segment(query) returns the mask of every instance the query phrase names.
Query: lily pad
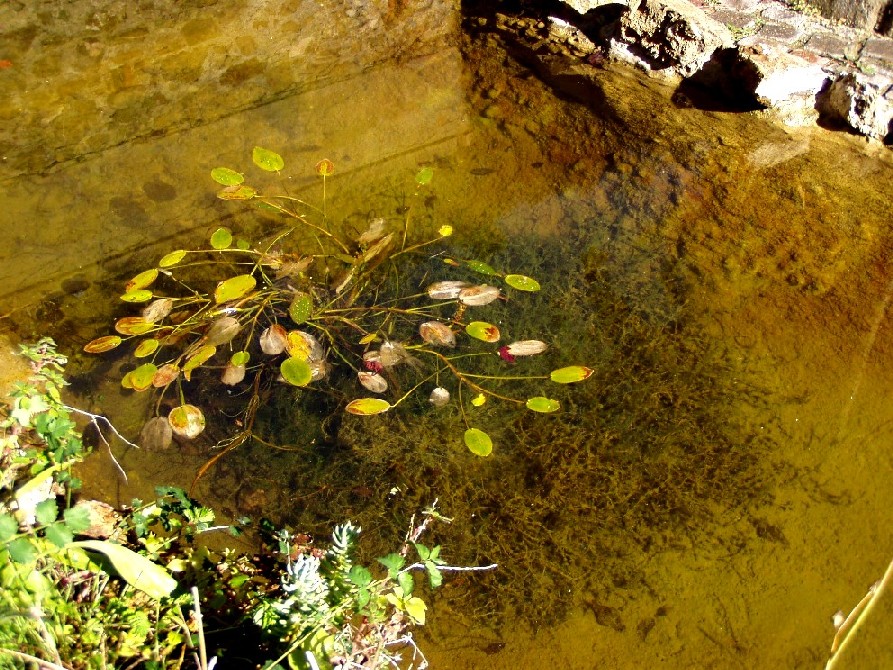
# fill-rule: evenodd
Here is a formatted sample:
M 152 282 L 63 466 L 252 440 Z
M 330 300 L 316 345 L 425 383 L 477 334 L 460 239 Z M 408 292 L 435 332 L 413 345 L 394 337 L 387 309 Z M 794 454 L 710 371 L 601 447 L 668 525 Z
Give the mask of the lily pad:
M 210 244 L 213 249 L 220 250 L 225 249 L 231 246 L 233 239 L 231 231 L 227 228 L 223 227 L 218 227 L 210 237 Z
M 477 273 L 492 276 L 499 276 L 500 273 L 487 263 L 475 260 L 465 260 L 465 265 Z
M 249 274 L 239 275 L 218 283 L 215 292 L 215 302 L 218 304 L 237 299 L 242 297 L 255 288 L 256 284 L 255 278 Z
M 534 397 L 526 400 L 526 407 L 533 411 L 543 413 L 551 413 L 560 409 L 560 403 L 556 400 L 544 397 Z
M 534 279 L 527 276 L 516 274 L 509 274 L 504 277 L 505 282 L 511 287 L 522 291 L 535 292 L 540 290 L 541 288 L 540 284 Z
M 313 372 L 307 361 L 298 357 L 290 356 L 281 363 L 280 368 L 280 372 L 285 381 L 295 386 L 301 387 L 305 386 L 312 381 Z
M 472 337 L 479 340 L 490 343 L 497 342 L 500 338 L 500 332 L 497 326 L 486 322 L 477 321 L 473 321 L 466 326 L 466 332 Z
M 205 417 L 199 408 L 189 404 L 185 404 L 173 409 L 168 416 L 168 420 L 174 433 L 183 437 L 191 439 L 199 435 L 205 429 Z
M 141 341 L 134 353 L 135 357 L 140 358 L 148 356 L 154 353 L 158 348 L 160 344 L 158 340 L 153 338 L 152 338 Z
M 188 380 L 189 378 L 189 373 L 193 370 L 199 367 L 210 359 L 216 352 L 216 346 L 208 344 L 198 348 L 195 352 L 191 354 L 182 368 L 182 371 Z
M 152 299 L 153 295 L 152 291 L 147 289 L 137 289 L 128 291 L 119 297 L 124 302 L 134 303 L 147 302 Z
M 588 367 L 582 366 L 570 366 L 555 370 L 550 373 L 550 379 L 554 382 L 565 384 L 582 381 L 588 378 L 594 371 Z
M 140 273 L 134 277 L 126 284 L 125 289 L 128 292 L 140 289 L 144 289 L 151 285 L 157 278 L 159 273 L 158 268 L 153 268 Z
M 171 252 L 162 257 L 158 264 L 160 268 L 166 268 L 179 264 L 188 253 L 186 250 L 177 250 L 172 252 Z
M 114 324 L 115 331 L 123 335 L 139 335 L 147 333 L 155 328 L 154 324 L 145 320 L 143 317 L 123 317 Z
M 488 434 L 481 430 L 476 428 L 468 428 L 464 434 L 464 441 L 469 450 L 473 453 L 479 456 L 485 457 L 491 454 L 493 446 L 492 441 Z
M 233 354 L 230 359 L 230 363 L 235 366 L 243 366 L 247 364 L 250 359 L 250 354 L 246 351 L 240 351 Z
M 216 167 L 211 172 L 211 176 L 214 181 L 224 186 L 230 186 L 239 184 L 244 181 L 244 176 L 240 173 L 228 168 L 222 167 Z
M 345 407 L 346 411 L 352 414 L 364 416 L 369 416 L 384 413 L 392 407 L 388 401 L 378 398 L 360 398 L 352 401 Z
M 158 370 L 157 366 L 151 363 L 146 363 L 139 366 L 129 373 L 130 387 L 136 391 L 144 391 L 148 389 L 152 386 L 154 378 Z
M 323 159 L 316 163 L 315 168 L 317 174 L 324 177 L 328 177 L 334 175 L 335 167 L 332 161 L 328 159 Z
M 217 192 L 217 197 L 222 200 L 240 201 L 249 200 L 253 198 L 257 195 L 257 191 L 253 188 L 245 185 L 236 185 L 232 186 L 229 186 Z
M 432 181 L 434 174 L 434 168 L 430 166 L 425 166 L 418 171 L 415 176 L 415 180 L 417 184 L 422 186 L 427 185 Z
M 313 305 L 312 300 L 309 294 L 301 292 L 295 295 L 289 307 L 289 315 L 296 324 L 300 325 L 307 321 L 312 312 Z
M 109 335 L 94 339 L 83 347 L 83 350 L 87 353 L 97 354 L 106 352 L 115 348 L 121 344 L 122 338 L 116 335 Z
M 252 153 L 252 160 L 257 166 L 264 170 L 272 172 L 277 172 L 283 169 L 284 165 L 284 159 L 278 154 L 270 150 L 255 146 Z

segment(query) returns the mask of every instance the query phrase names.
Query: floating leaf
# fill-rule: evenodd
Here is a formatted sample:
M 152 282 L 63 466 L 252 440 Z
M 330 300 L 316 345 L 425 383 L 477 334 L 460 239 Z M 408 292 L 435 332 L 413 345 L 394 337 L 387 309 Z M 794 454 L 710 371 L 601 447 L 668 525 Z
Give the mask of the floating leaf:
M 286 351 L 290 357 L 294 357 L 306 361 L 310 360 L 312 347 L 312 342 L 305 338 L 301 331 L 290 331 L 287 335 Z
M 152 291 L 145 289 L 135 289 L 127 292 L 120 296 L 120 300 L 131 303 L 148 302 L 153 296 Z
M 239 184 L 244 181 L 244 176 L 240 173 L 228 168 L 222 167 L 218 167 L 211 170 L 211 178 L 218 183 L 225 186 L 230 186 Z
M 505 347 L 507 353 L 513 356 L 528 356 L 540 354 L 545 351 L 548 347 L 544 342 L 536 340 L 525 340 L 513 342 Z
M 218 199 L 232 201 L 238 201 L 249 200 L 253 198 L 257 195 L 257 191 L 252 187 L 244 185 L 233 185 L 218 191 L 217 195 Z
M 139 366 L 129 373 L 131 388 L 136 391 L 142 391 L 146 390 L 152 386 L 154 378 L 158 370 L 157 366 L 151 363 L 146 363 Z
M 223 227 L 218 227 L 210 237 L 210 244 L 213 249 L 220 250 L 228 248 L 232 244 L 233 238 L 231 231 L 227 228 Z
M 147 288 L 149 286 L 157 279 L 159 272 L 157 268 L 153 268 L 140 273 L 134 277 L 126 284 L 125 289 L 128 292 L 135 290 Z
M 154 324 L 147 321 L 142 317 L 123 317 L 116 322 L 114 327 L 117 332 L 123 335 L 139 335 L 147 333 L 155 328 Z
M 168 419 L 164 417 L 160 417 L 156 416 L 145 423 L 141 431 L 138 444 L 148 451 L 163 451 L 167 449 L 171 446 L 173 432 Z
M 516 274 L 509 274 L 504 277 L 505 282 L 510 286 L 518 290 L 532 292 L 539 291 L 541 287 L 539 283 L 534 279 L 527 276 Z
M 199 435 L 205 429 L 205 418 L 200 409 L 192 405 L 185 404 L 173 409 L 168 416 L 168 420 L 174 433 L 186 438 L 191 439 Z
M 544 397 L 534 397 L 526 400 L 526 407 L 533 411 L 543 413 L 549 413 L 554 412 L 560 409 L 560 404 L 558 401 Z
M 191 354 L 182 368 L 182 371 L 187 380 L 190 379 L 189 373 L 193 370 L 199 367 L 211 358 L 216 352 L 216 345 L 207 344 L 200 347 Z
M 377 393 L 383 393 L 387 391 L 388 387 L 388 383 L 385 378 L 376 372 L 366 371 L 358 371 L 358 380 L 363 387 L 372 392 Z
M 438 300 L 448 300 L 457 299 L 462 290 L 470 286 L 468 282 L 453 280 L 447 280 L 434 283 L 425 290 L 430 298 Z
M 99 337 L 86 344 L 83 349 L 86 353 L 97 354 L 106 352 L 115 348 L 121 344 L 122 338 L 116 335 L 109 335 L 107 336 Z
M 464 434 L 464 441 L 469 450 L 476 455 L 484 457 L 491 454 L 493 446 L 492 441 L 488 434 L 476 428 L 468 428 Z
M 346 407 L 346 411 L 352 414 L 364 416 L 369 416 L 384 413 L 392 407 L 388 401 L 378 398 L 362 398 L 351 401 Z
M 126 389 L 133 390 L 133 386 L 131 380 L 131 371 L 122 376 L 121 381 L 121 386 Z
M 233 354 L 230 359 L 230 364 L 237 366 L 243 366 L 247 364 L 250 360 L 250 356 L 249 352 L 245 351 L 240 351 Z
M 471 400 L 471 404 L 475 407 L 479 407 L 483 406 L 486 402 L 487 398 L 483 393 L 480 393 Z
M 486 322 L 477 321 L 473 321 L 466 326 L 466 332 L 472 337 L 476 339 L 491 343 L 496 342 L 500 339 L 500 332 L 497 326 Z
M 372 332 L 366 335 L 359 340 L 358 344 L 363 345 L 368 344 L 377 340 L 377 333 Z
M 240 298 L 256 287 L 256 280 L 252 275 L 248 274 L 239 275 L 218 283 L 215 292 L 215 302 L 219 304 Z
M 328 177 L 333 175 L 335 169 L 334 165 L 332 161 L 328 159 L 323 159 L 316 163 L 315 168 L 317 174 L 323 177 Z
M 259 337 L 259 341 L 262 352 L 269 355 L 277 355 L 282 353 L 286 348 L 288 344 L 288 334 L 284 327 L 278 324 L 273 324 L 265 329 Z
M 169 315 L 173 306 L 173 300 L 169 298 L 161 298 L 154 301 L 142 310 L 142 316 L 145 321 L 152 323 L 160 321 Z
M 425 166 L 418 171 L 415 176 L 415 180 L 418 185 L 425 185 L 429 184 L 432 180 L 434 175 L 434 168 L 430 166 Z
M 442 225 L 438 230 L 439 235 L 442 237 L 448 237 L 452 235 L 454 231 L 453 226 L 449 225 Z
M 72 548 L 79 548 L 104 554 L 121 577 L 132 586 L 144 592 L 151 597 L 157 599 L 169 596 L 178 585 L 169 572 L 163 567 L 124 546 L 101 540 L 83 540 L 67 545 Z
M 221 376 L 221 382 L 226 385 L 233 386 L 243 381 L 246 375 L 246 367 L 243 365 L 233 365 L 232 363 L 228 363 Z
M 473 260 L 466 260 L 464 262 L 466 266 L 477 273 L 492 276 L 499 276 L 499 272 L 497 271 L 488 264 L 481 261 Z
M 285 381 L 295 386 L 301 387 L 305 386 L 312 381 L 313 376 L 313 372 L 307 360 L 291 356 L 281 363 L 280 368 L 280 372 Z
M 294 297 L 289 307 L 289 315 L 296 324 L 300 325 L 307 321 L 312 312 L 313 305 L 311 297 L 308 293 L 299 292 Z
M 236 248 L 243 251 L 248 250 L 252 247 L 248 240 L 242 239 L 241 238 L 236 241 Z
M 148 356 L 154 353 L 159 348 L 160 342 L 156 339 L 152 338 L 141 341 L 134 353 L 135 357 L 140 358 Z
M 588 378 L 594 371 L 588 367 L 582 366 L 570 366 L 552 371 L 549 378 L 554 382 L 565 384 L 582 381 Z
M 159 267 L 164 268 L 170 267 L 178 264 L 185 257 L 188 252 L 185 250 L 178 250 L 169 253 L 162 257 L 158 264 Z
M 159 368 L 154 377 L 152 383 L 153 387 L 157 388 L 161 388 L 176 380 L 180 373 L 180 368 L 176 365 L 172 363 L 168 363 Z
M 499 298 L 500 293 L 499 288 L 485 284 L 476 286 L 472 286 L 461 290 L 458 297 L 460 302 L 466 305 L 473 306 L 482 306 L 491 303 Z
M 454 347 L 456 343 L 454 332 L 449 327 L 442 323 L 437 321 L 430 321 L 422 323 L 419 327 L 419 334 L 426 343 L 436 346 Z
M 276 172 L 280 171 L 284 166 L 284 161 L 280 155 L 270 150 L 255 146 L 252 153 L 252 159 L 255 164 L 262 169 L 267 171 Z
M 437 387 L 430 392 L 429 401 L 434 407 L 439 408 L 448 404 L 450 400 L 450 394 L 448 390 L 442 387 Z
M 241 325 L 237 319 L 231 316 L 222 316 L 215 320 L 211 325 L 205 335 L 207 343 L 217 346 L 229 343 L 238 333 L 241 329 Z

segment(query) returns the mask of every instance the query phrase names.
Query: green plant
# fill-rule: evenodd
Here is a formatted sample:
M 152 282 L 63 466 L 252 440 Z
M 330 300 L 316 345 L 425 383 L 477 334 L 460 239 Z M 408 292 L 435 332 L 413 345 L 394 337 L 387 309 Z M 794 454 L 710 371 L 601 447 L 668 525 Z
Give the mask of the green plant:
M 246 184 L 244 174 L 228 168 L 215 168 L 210 176 L 222 186 L 219 199 L 252 203 L 262 212 L 285 218 L 291 224 L 261 243 L 235 238 L 231 230 L 221 227 L 212 233 L 206 249 L 172 251 L 127 283 L 122 301 L 147 305 L 140 315 L 117 319 L 114 334 L 98 338 L 84 346 L 88 353 L 105 353 L 132 339 L 138 366 L 125 374 L 121 384 L 136 391 L 176 389 L 177 399 L 165 418 L 153 418 L 152 433 L 168 443 L 174 433 L 191 439 L 205 430 L 205 411 L 187 400 L 183 385 L 199 373 L 216 371 L 222 384 L 247 390 L 240 423 L 242 428 L 207 465 L 251 437 L 262 390 L 278 379 L 296 387 L 319 387 L 335 367 L 351 372 L 357 384 L 373 395 L 345 398 L 344 411 L 366 417 L 387 412 L 418 393 L 427 393 L 431 404 L 442 408 L 457 392 L 458 406 L 465 425 L 464 442 L 474 454 L 490 455 L 493 441 L 485 431 L 472 425 L 470 412 L 492 398 L 512 403 L 546 414 L 560 410 L 559 401 L 540 395 L 524 399 L 502 391 L 499 385 L 527 380 L 569 383 L 585 380 L 593 371 L 581 365 L 566 366 L 547 375 L 511 374 L 492 369 L 494 361 L 539 355 L 549 347 L 538 339 L 519 340 L 500 347 L 501 331 L 495 323 L 465 316 L 492 303 L 513 302 L 524 294 L 540 290 L 539 282 L 525 275 L 501 272 L 482 261 L 444 258 L 441 267 L 478 279 L 478 283 L 459 278 L 436 281 L 420 291 L 403 280 L 416 266 L 431 263 L 428 248 L 453 234 L 453 227 L 445 224 L 425 240 L 413 243 L 411 206 L 398 224 L 375 218 L 362 233 L 353 237 L 333 229 L 324 210 L 272 187 L 266 193 Z M 266 172 L 280 172 L 285 163 L 277 153 L 255 146 L 252 162 Z M 416 189 L 429 189 L 435 171 L 425 166 L 415 175 Z M 332 161 L 322 160 L 315 168 L 324 181 L 335 173 Z
M 304 667 L 310 652 L 315 667 L 328 667 L 348 657 L 356 667 L 374 669 L 395 663 L 401 646 L 415 646 L 408 629 L 424 623 L 426 603 L 414 593 L 413 571 L 425 571 L 433 588 L 441 583 L 441 571 L 491 569 L 445 567 L 438 547 L 429 548 L 417 542 L 432 520 L 442 517 L 431 507 L 420 525 L 412 527 L 400 552 L 378 559 L 388 572 L 379 579 L 352 558 L 360 530 L 348 523 L 337 527 L 329 550 L 304 545 L 303 535 L 261 524 L 273 542 L 256 555 L 240 554 L 231 549 L 212 549 L 198 537 L 216 531 L 240 532 L 236 527 L 214 524 L 216 514 L 175 487 L 158 487 L 156 499 L 148 504 L 138 500 L 116 515 L 117 523 L 97 523 L 87 505 L 72 505 L 71 492 L 79 484 L 69 471 L 85 451 L 61 394 L 65 358 L 55 352 L 51 339 L 22 350 L 33 362 L 34 378 L 16 389 L 9 407 L 0 411 L 0 442 L 5 476 L 0 494 L 0 669 L 30 663 L 51 668 L 107 668 L 142 663 L 148 668 L 180 668 L 186 659 L 203 670 L 213 667 L 207 648 L 204 607 L 217 627 L 251 636 L 256 626 L 264 643 L 252 651 L 256 662 L 272 669 L 287 658 L 290 668 Z M 407 566 L 405 557 L 412 546 L 420 560 Z

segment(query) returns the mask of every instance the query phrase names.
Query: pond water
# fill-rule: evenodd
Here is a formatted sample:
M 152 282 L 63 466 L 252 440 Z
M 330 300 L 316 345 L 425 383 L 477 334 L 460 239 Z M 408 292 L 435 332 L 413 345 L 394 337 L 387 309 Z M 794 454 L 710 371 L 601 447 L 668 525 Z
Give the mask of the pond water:
M 400 541 L 412 514 L 434 500 L 452 521 L 431 533 L 453 565 L 500 564 L 496 572 L 447 579 L 418 638 L 434 668 L 818 667 L 828 655 L 834 611 L 853 607 L 893 557 L 893 542 L 884 523 L 891 505 L 891 340 L 893 162 L 888 151 L 818 129 L 784 130 L 761 118 L 675 106 L 671 89 L 623 69 L 592 70 L 592 78 L 560 77 L 553 90 L 486 33 L 466 38 L 460 48 L 389 66 L 168 137 L 118 147 L 52 172 L 6 181 L 8 205 L 3 231 L 17 252 L 4 266 L 3 320 L 17 339 L 52 334 L 72 357 L 73 391 L 81 405 L 107 414 L 128 435 L 138 434 L 152 403 L 120 390 L 120 360 L 111 355 L 100 364 L 77 351 L 128 311 L 116 301 L 124 281 L 171 250 L 202 242 L 220 224 L 250 235 L 264 234 L 271 222 L 244 207 L 215 200 L 210 168 L 249 166 L 251 146 L 265 145 L 286 157 L 285 180 L 304 199 L 321 202 L 323 188 L 312 167 L 323 156 L 334 160 L 337 174 L 326 185 L 330 218 L 359 228 L 375 216 L 398 222 L 409 205 L 426 224 L 454 226 L 448 253 L 539 278 L 544 290 L 495 307 L 488 317 L 519 334 L 550 341 L 549 365 L 585 364 L 595 371 L 589 381 L 560 390 L 561 414 L 539 417 L 487 405 L 475 415 L 495 439 L 494 454 L 481 460 L 461 445 L 461 419 L 409 409 L 371 418 L 331 416 L 316 395 L 275 394 L 257 419 L 265 437 L 287 451 L 252 442 L 227 455 L 198 482 L 196 496 L 227 515 L 261 514 L 323 536 L 331 524 L 349 518 L 363 527 L 368 554 L 378 555 Z M 217 422 L 201 440 L 161 453 L 115 449 L 130 479 L 123 481 L 101 450 L 87 467 L 94 493 L 119 504 L 149 494 L 156 483 L 189 486 L 213 442 L 232 427 Z M 412 177 L 422 165 L 435 168 L 431 187 L 421 197 Z M 883 651 L 867 651 L 858 667 L 884 667 Z

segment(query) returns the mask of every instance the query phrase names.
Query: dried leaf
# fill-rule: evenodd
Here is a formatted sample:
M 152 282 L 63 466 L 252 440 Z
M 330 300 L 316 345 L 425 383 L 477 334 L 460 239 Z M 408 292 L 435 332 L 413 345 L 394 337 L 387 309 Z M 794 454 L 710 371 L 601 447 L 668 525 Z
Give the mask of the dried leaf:
M 358 371 L 358 379 L 361 385 L 368 390 L 375 393 L 383 393 L 387 391 L 388 387 L 387 380 L 378 373 L 367 371 Z
M 483 285 L 473 286 L 461 290 L 458 296 L 459 300 L 464 304 L 471 306 L 482 306 L 491 303 L 499 298 L 500 292 L 498 288 L 490 285 L 482 284 Z
M 419 327 L 419 332 L 422 339 L 427 343 L 436 346 L 454 347 L 456 343 L 455 334 L 447 325 L 437 321 L 429 321 L 422 323 Z

